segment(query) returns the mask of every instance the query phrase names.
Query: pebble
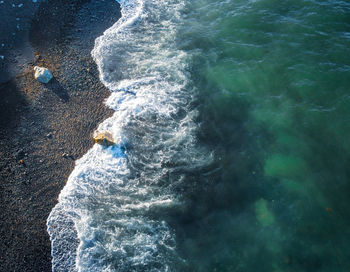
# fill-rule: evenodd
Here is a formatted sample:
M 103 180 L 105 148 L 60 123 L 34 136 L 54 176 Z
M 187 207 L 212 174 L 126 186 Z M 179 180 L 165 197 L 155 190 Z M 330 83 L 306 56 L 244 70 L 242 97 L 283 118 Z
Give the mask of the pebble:
M 34 74 L 35 79 L 42 83 L 48 83 L 53 77 L 52 73 L 47 68 L 35 66 L 34 69 L 35 73 Z

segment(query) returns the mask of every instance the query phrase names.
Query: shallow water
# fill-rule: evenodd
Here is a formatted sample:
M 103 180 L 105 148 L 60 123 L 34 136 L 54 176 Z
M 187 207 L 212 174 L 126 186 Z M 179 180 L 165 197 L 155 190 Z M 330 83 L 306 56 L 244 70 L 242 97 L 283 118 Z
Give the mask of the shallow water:
M 347 271 L 349 264 L 350 223 L 348 198 L 350 190 L 348 165 L 350 148 L 348 137 L 350 130 L 349 120 L 350 18 L 350 4 L 345 1 L 202 0 L 184 1 L 122 1 L 123 18 L 97 40 L 92 54 L 99 67 L 101 80 L 113 93 L 106 103 L 115 110 L 115 115 L 100 125 L 99 130 L 110 130 L 119 145 L 105 149 L 96 145 L 79 161 L 48 220 L 48 229 L 53 241 L 53 271 Z

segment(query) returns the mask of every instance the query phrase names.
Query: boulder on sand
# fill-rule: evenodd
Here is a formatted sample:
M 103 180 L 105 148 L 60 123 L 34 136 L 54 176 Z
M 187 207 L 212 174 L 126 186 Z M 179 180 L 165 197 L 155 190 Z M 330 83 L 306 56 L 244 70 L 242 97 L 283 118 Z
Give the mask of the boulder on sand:
M 110 146 L 115 144 L 112 134 L 108 132 L 95 132 L 94 137 L 93 135 L 94 142 L 99 144 L 102 145 L 106 146 Z
M 52 73 L 46 68 L 37 66 L 35 66 L 34 69 L 35 73 L 34 74 L 35 79 L 40 82 L 43 83 L 48 83 L 53 77 Z

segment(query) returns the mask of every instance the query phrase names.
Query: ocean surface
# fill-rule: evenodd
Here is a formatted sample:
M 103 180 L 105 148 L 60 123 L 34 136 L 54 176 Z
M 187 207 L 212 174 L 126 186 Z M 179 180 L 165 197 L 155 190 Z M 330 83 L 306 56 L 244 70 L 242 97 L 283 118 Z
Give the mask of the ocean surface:
M 122 18 L 96 40 L 92 55 L 98 66 L 101 80 L 112 92 L 105 104 L 115 110 L 114 115 L 102 123 L 97 130 L 111 132 L 117 144 L 111 147 L 96 145 L 78 161 L 46 223 L 52 241 L 53 271 L 126 272 L 138 271 L 259 272 L 349 271 L 350 263 L 350 9 L 350 1 L 319 0 L 121 0 Z

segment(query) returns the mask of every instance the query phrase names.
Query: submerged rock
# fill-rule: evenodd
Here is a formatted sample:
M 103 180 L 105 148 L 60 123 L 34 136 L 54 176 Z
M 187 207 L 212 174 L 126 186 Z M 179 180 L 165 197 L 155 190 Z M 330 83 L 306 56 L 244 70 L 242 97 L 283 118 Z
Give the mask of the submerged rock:
M 42 67 L 35 66 L 34 69 L 35 73 L 34 74 L 35 79 L 42 83 L 48 83 L 53 77 L 52 73 L 46 68 Z
M 110 146 L 115 144 L 112 134 L 108 132 L 97 132 L 99 133 L 95 133 L 95 135 L 93 137 L 94 141 L 99 144 L 102 145 L 106 146 Z
M 258 221 L 263 227 L 267 227 L 275 223 L 275 217 L 271 210 L 269 209 L 267 200 L 263 199 L 259 199 L 259 200 L 255 202 L 255 208 L 256 216 Z

